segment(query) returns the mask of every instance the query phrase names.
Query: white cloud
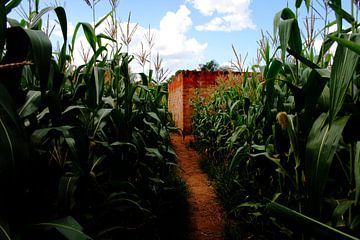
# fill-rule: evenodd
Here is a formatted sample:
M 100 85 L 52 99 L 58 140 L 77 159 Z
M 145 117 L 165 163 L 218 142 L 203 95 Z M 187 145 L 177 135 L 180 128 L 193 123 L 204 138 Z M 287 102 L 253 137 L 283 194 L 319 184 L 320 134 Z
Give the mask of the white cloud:
M 251 11 L 250 6 L 251 0 L 187 0 L 187 2 L 191 3 L 199 12 L 205 16 L 213 17 L 210 21 L 204 24 L 196 26 L 197 31 L 237 31 L 245 29 L 254 29 L 256 26 L 251 18 Z
M 188 31 L 193 24 L 190 15 L 190 11 L 185 5 L 181 5 L 177 12 L 168 12 L 162 19 L 160 23 L 160 28 L 156 36 L 156 49 L 165 59 L 169 64 L 174 66 L 175 64 L 180 63 L 184 64 L 184 66 L 195 63 L 199 62 L 202 58 L 203 51 L 207 48 L 207 43 L 200 43 L 194 38 L 190 38 L 186 35 Z
M 157 52 L 163 59 L 163 67 L 173 73 L 179 69 L 194 69 L 203 59 L 203 52 L 207 47 L 207 43 L 201 43 L 197 40 L 188 36 L 188 32 L 193 25 L 190 15 L 190 10 L 185 5 L 181 5 L 176 12 L 168 11 L 162 19 L 161 19 L 159 28 L 151 28 L 150 30 L 154 37 L 154 42 L 155 44 L 152 50 L 152 59 L 155 59 Z M 139 24 L 133 37 L 129 47 L 129 53 L 133 55 L 140 52 L 142 42 L 144 45 L 144 49 L 148 51 L 148 47 L 144 37 L 149 29 L 140 25 Z M 79 36 L 75 45 L 75 64 L 83 64 L 80 56 L 81 42 L 85 48 L 90 48 L 84 36 Z M 133 60 L 131 67 L 133 72 L 142 72 L 142 67 Z M 97 28 L 97 33 L 104 33 L 107 26 L 105 22 Z M 126 22 L 122 22 L 121 27 L 125 30 L 126 28 Z M 130 30 L 134 27 L 136 23 L 130 23 Z M 123 46 L 123 50 L 125 51 L 127 47 Z M 120 36 L 118 36 L 119 42 L 120 40 Z

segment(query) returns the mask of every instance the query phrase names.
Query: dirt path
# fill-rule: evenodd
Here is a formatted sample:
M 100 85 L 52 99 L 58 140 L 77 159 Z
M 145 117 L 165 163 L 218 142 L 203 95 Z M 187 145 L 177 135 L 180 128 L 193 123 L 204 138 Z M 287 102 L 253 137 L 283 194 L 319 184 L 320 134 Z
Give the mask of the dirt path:
M 182 170 L 181 174 L 187 185 L 190 192 L 189 200 L 191 222 L 190 237 L 191 240 L 204 240 L 223 239 L 223 212 L 219 204 L 214 191 L 205 173 L 203 173 L 199 166 L 199 157 L 195 151 L 187 147 L 187 144 L 192 140 L 192 136 L 186 136 L 185 141 L 181 135 L 172 135 L 171 138 L 173 144 L 179 158 L 179 163 Z

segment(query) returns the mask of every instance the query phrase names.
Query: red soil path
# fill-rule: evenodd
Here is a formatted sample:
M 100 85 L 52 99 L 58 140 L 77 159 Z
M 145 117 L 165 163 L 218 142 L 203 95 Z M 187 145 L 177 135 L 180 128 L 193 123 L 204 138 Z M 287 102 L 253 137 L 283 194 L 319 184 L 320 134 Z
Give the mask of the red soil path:
M 193 140 L 191 136 L 186 136 L 184 140 L 181 135 L 172 135 L 171 139 L 179 159 L 179 163 L 181 170 L 181 175 L 188 187 L 190 194 L 188 201 L 189 205 L 191 226 L 190 231 L 190 240 L 203 240 L 224 239 L 223 234 L 223 211 L 219 203 L 212 187 L 206 175 L 202 171 L 199 166 L 199 157 L 195 151 L 187 147 L 188 143 Z

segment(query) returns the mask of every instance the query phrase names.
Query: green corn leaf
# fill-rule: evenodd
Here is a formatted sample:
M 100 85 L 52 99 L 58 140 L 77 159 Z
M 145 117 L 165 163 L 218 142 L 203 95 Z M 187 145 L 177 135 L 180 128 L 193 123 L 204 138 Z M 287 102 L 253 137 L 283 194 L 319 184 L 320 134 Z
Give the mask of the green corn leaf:
M 275 14 L 275 16 L 273 22 L 273 30 L 274 36 L 276 36 L 278 32 L 281 19 L 285 20 L 290 19 L 294 19 L 295 17 L 295 15 L 292 10 L 288 8 L 284 8 L 284 9 Z
M 58 199 L 60 206 L 64 206 L 67 209 L 71 209 L 75 205 L 74 196 L 78 186 L 78 182 L 79 178 L 78 177 L 68 176 L 62 176 L 59 181 L 58 192 Z
M 25 102 L 18 110 L 18 112 L 19 116 L 23 118 L 32 114 L 38 111 L 39 108 L 41 103 L 41 92 L 39 91 L 34 91 L 30 90 L 27 94 L 25 101 Z
M 266 80 L 266 102 L 264 110 L 266 111 L 270 111 L 270 109 L 274 106 L 272 106 L 274 101 L 275 95 L 275 86 L 274 88 L 275 83 L 275 79 L 282 68 L 282 64 L 279 60 L 275 59 L 274 58 L 268 70 L 265 74 Z
M 294 21 L 293 19 L 288 19 L 290 20 L 285 20 L 280 22 L 279 27 L 279 33 L 280 45 L 282 52 L 281 57 L 283 62 L 285 62 L 286 49 L 287 49 L 291 34 L 291 28 Z
M 94 52 L 96 51 L 96 38 L 95 31 L 89 23 L 79 23 L 82 25 L 85 36 L 87 40 Z
M 99 27 L 112 13 L 111 10 L 110 12 L 103 16 L 95 25 L 95 29 Z
M 67 217 L 55 220 L 51 222 L 40 223 L 33 225 L 36 227 L 49 227 L 54 228 L 62 234 L 66 239 L 71 240 L 92 240 L 92 238 L 84 233 L 82 227 L 73 217 L 69 216 Z
M 5 43 L 6 29 L 6 11 L 5 6 L 3 1 L 1 1 L 0 6 L 0 56 L 4 55 L 3 54 L 3 51 Z
M 357 35 L 353 35 L 353 38 L 357 39 L 355 40 L 348 40 L 344 38 L 340 38 L 333 35 L 328 35 L 327 37 L 333 41 L 335 41 L 339 44 L 346 48 L 350 49 L 351 50 L 357 54 L 360 55 L 360 50 L 359 39 L 358 41 L 359 36 Z M 328 48 L 329 50 L 329 47 Z
M 12 10 L 12 9 L 16 7 L 20 4 L 22 0 L 13 0 L 9 1 L 6 5 L 6 14 L 9 14 Z
M 145 148 L 146 152 L 146 154 L 145 155 L 150 157 L 155 158 L 158 160 L 163 161 L 164 159 L 164 157 L 160 152 L 158 148 Z
M 124 148 L 124 147 L 129 149 L 138 155 L 139 153 L 137 148 L 134 144 L 126 142 L 121 142 L 117 141 L 111 144 L 112 147 L 117 147 Z
M 103 109 L 99 109 L 97 112 L 95 120 L 95 127 L 93 131 L 93 136 L 94 138 L 97 133 L 97 132 L 101 130 L 102 126 L 104 125 L 103 121 L 110 115 L 113 109 L 101 108 Z
M 86 38 L 94 53 L 96 52 L 96 37 L 95 32 L 92 26 L 88 23 L 80 22 L 75 27 L 74 33 L 73 34 L 71 51 L 73 52 L 75 49 L 74 50 L 75 45 L 75 41 L 77 38 L 77 33 L 80 28 L 81 27 L 82 27 Z
M 157 124 L 161 123 L 161 121 L 158 115 L 154 112 L 149 112 L 146 114 L 156 121 Z
M 61 29 L 64 41 L 61 49 L 59 55 L 58 62 L 59 68 L 61 72 L 64 72 L 66 68 L 66 61 L 67 55 L 66 57 L 67 39 L 67 29 L 68 31 L 67 22 L 67 18 L 66 13 L 63 7 L 56 7 L 54 10 L 57 16 Z
M 357 205 L 359 204 L 360 190 L 360 142 L 359 140 L 356 144 L 355 151 L 354 169 L 355 187 L 356 187 L 355 198 L 355 205 Z
M 305 0 L 306 5 L 307 9 L 308 13 L 311 5 L 311 0 Z
M 56 135 L 60 134 L 64 136 L 66 139 L 66 137 L 70 137 L 72 136 L 70 132 L 73 127 L 74 126 L 65 126 L 67 125 L 64 126 L 48 128 L 41 128 L 34 131 L 31 136 L 31 140 L 34 145 L 41 145 L 43 142 L 44 138 L 50 136 L 51 134 Z
M 319 68 L 319 66 L 311 61 L 305 57 L 289 48 L 287 48 L 288 53 L 290 54 L 302 63 L 308 67 L 309 67 L 313 69 Z
M 52 46 L 50 41 L 44 32 L 39 30 L 35 30 L 23 29 L 27 35 L 31 46 L 31 54 L 33 57 L 37 76 L 40 81 L 40 87 L 43 95 L 47 89 L 48 80 L 49 76 L 52 50 Z
M 116 42 L 115 39 L 112 38 L 102 33 L 97 35 L 96 36 L 97 41 L 98 45 L 98 46 L 102 46 L 101 39 L 104 39 L 108 40 L 112 42 Z
M 334 210 L 332 216 L 332 225 L 336 227 L 339 227 L 344 225 L 344 215 L 354 203 L 354 201 L 350 200 L 346 200 L 338 203 L 338 204 Z
M 297 54 L 301 55 L 302 49 L 302 44 L 301 35 L 299 27 L 298 22 L 295 18 L 292 23 L 291 29 L 291 33 L 289 41 L 289 45 L 290 49 L 297 53 Z
M 337 32 L 340 33 L 342 29 L 343 24 L 342 23 L 342 19 L 341 15 L 338 15 L 340 14 L 335 11 L 337 10 L 334 10 L 335 12 L 337 24 Z M 337 9 L 342 9 L 341 2 L 341 0 L 332 0 L 332 4 L 333 8 L 335 7 Z
M 304 131 L 306 136 L 310 130 L 313 123 L 316 117 L 315 113 L 316 111 L 316 104 L 318 101 L 324 89 L 324 88 L 330 77 L 330 71 L 327 69 L 315 69 L 311 71 L 311 72 L 303 88 L 305 97 L 305 109 L 303 117 Z
M 293 210 L 275 202 L 272 202 L 267 205 L 267 209 L 272 213 L 277 215 L 281 217 L 285 220 L 295 224 L 300 227 L 306 232 L 313 236 L 317 236 L 321 239 L 338 240 L 338 239 L 347 240 L 359 240 L 359 239 L 346 233 L 340 231 L 335 228 L 329 226 L 310 217 Z
M 267 152 L 260 152 L 262 153 L 252 154 L 248 154 L 252 157 L 261 157 L 259 156 L 265 157 L 274 163 L 278 168 L 276 171 L 285 176 L 286 176 L 290 177 L 289 173 L 286 170 L 282 165 L 279 158 L 276 158 L 272 156 Z M 255 145 L 251 146 L 254 147 L 254 146 Z
M 296 0 L 296 3 L 295 4 L 296 8 L 300 8 L 303 1 L 304 0 Z
M 11 28 L 12 27 L 21 27 L 20 23 L 16 20 L 11 18 L 7 18 L 7 21 Z
M 328 179 L 328 175 L 336 149 L 337 149 L 338 143 L 342 135 L 342 132 L 349 118 L 348 116 L 336 119 L 331 126 L 325 122 L 328 118 L 327 114 L 323 113 L 317 118 L 312 127 L 309 134 L 306 145 L 305 157 L 306 175 L 308 179 L 308 188 L 313 216 L 319 216 L 320 212 L 320 207 L 324 190 Z
M 294 19 L 296 18 L 296 16 L 294 12 L 289 8 L 284 8 L 281 12 L 281 17 L 283 20 Z
M 31 21 L 29 27 L 31 29 L 33 29 L 41 23 L 41 19 L 45 14 L 49 13 L 49 12 L 54 10 L 54 7 L 46 7 L 42 9 L 41 8 L 40 12 L 35 15 Z
M 98 67 L 94 67 L 94 73 L 95 89 L 96 103 L 97 107 L 100 103 L 102 99 L 104 90 L 105 74 L 106 72 L 104 68 Z
M 276 14 L 273 21 L 273 36 L 277 36 L 278 31 L 281 18 L 282 11 L 281 11 L 277 13 Z
M 68 42 L 67 41 L 67 18 L 66 13 L 64 8 L 59 6 L 60 7 L 55 7 L 54 10 L 57 16 L 61 29 L 63 37 L 64 43 Z
M 286 51 L 288 47 L 294 52 L 298 54 L 299 55 L 301 55 L 302 47 L 302 42 L 301 38 L 300 31 L 297 20 L 295 18 L 291 19 L 287 19 L 280 22 L 279 26 L 279 30 L 280 46 L 282 50 L 282 58 L 284 62 Z
M 86 70 L 86 74 L 89 74 L 95 64 L 95 60 L 96 62 L 98 58 L 103 54 L 105 53 L 103 52 L 107 52 L 107 48 L 104 46 L 102 46 L 97 49 L 97 50 L 91 58 L 88 63 L 86 63 L 87 68 Z M 91 84 L 90 87 L 93 87 Z
M 329 83 L 330 93 L 330 110 L 329 108 L 330 126 L 343 105 L 346 93 L 353 75 L 356 65 L 358 61 L 358 54 L 345 47 L 340 44 L 337 48 L 334 58 L 334 61 Z M 360 35 L 351 35 L 351 41 L 355 43 L 360 44 Z

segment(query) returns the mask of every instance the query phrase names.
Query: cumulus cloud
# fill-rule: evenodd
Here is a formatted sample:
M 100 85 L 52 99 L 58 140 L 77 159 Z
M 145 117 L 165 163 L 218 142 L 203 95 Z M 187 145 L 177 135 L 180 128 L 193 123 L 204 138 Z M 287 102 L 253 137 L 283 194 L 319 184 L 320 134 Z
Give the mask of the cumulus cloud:
M 169 65 L 174 66 L 182 62 L 184 66 L 199 62 L 202 60 L 203 51 L 207 48 L 207 43 L 200 43 L 194 38 L 188 38 L 187 33 L 193 24 L 190 15 L 190 11 L 185 5 L 181 5 L 177 12 L 167 12 L 160 22 L 160 27 L 156 34 L 156 44 L 155 48 L 160 54 L 167 61 Z
M 196 39 L 188 36 L 188 31 L 193 27 L 193 23 L 190 17 L 191 12 L 185 5 L 181 5 L 176 12 L 168 11 L 161 20 L 158 28 L 151 28 L 150 32 L 154 37 L 154 45 L 151 52 L 153 61 L 158 52 L 163 61 L 163 67 L 172 73 L 179 69 L 186 69 L 193 68 L 199 64 L 203 59 L 203 52 L 207 47 L 207 43 L 201 43 Z M 141 44 L 143 44 L 145 50 L 148 51 L 149 49 L 146 41 L 145 36 L 149 31 L 149 27 L 138 25 L 137 29 L 132 38 L 129 48 L 129 54 L 138 54 L 141 50 Z M 79 64 L 83 63 L 80 56 L 81 45 L 89 47 L 85 38 L 82 36 L 77 39 L 75 46 L 75 49 L 77 49 L 75 62 Z M 131 66 L 134 72 L 140 72 L 144 69 L 134 60 Z M 104 23 L 97 28 L 97 33 L 104 33 L 108 27 L 106 23 Z M 119 23 L 124 30 L 126 29 L 127 22 Z M 130 23 L 130 29 L 134 28 L 136 24 L 134 23 Z M 123 46 L 123 50 L 126 51 L 125 46 Z M 117 39 L 121 39 L 119 35 Z
M 245 29 L 255 29 L 256 25 L 254 23 L 251 18 L 251 11 L 250 6 L 251 0 L 187 0 L 188 3 L 192 4 L 195 9 L 205 16 L 212 17 L 207 23 L 200 25 L 196 26 L 197 31 L 237 31 Z

